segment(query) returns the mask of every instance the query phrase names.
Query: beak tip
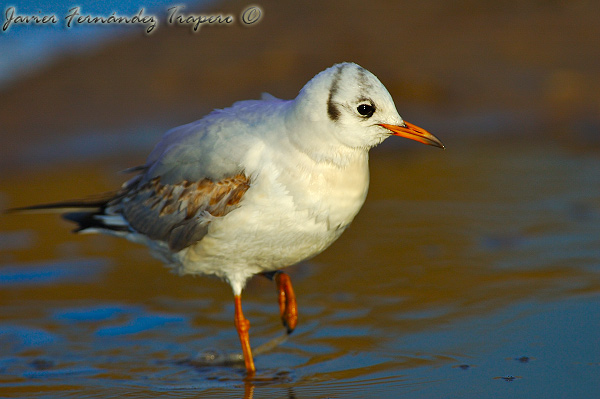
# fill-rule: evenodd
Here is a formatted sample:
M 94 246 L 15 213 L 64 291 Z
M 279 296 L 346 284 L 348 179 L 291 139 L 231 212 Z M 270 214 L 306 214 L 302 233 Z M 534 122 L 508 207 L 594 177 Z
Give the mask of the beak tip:
M 431 145 L 445 150 L 445 147 L 442 142 L 433 135 L 425 130 L 419 127 L 408 122 L 404 121 L 403 126 L 399 125 L 379 124 L 381 126 L 391 131 L 393 135 L 399 136 L 417 141 L 427 145 Z

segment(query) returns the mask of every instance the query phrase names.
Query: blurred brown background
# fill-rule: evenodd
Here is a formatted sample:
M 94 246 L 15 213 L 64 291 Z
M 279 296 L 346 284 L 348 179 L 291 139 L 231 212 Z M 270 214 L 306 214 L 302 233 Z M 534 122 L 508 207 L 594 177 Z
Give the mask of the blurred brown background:
M 186 26 L 166 26 L 166 10 L 158 15 L 162 24 L 148 37 L 141 26 L 128 28 L 130 34 L 91 50 L 61 58 L 30 75 L 5 85 L 0 95 L 1 141 L 0 154 L 3 167 L 21 167 L 25 164 L 19 156 L 24 146 L 35 146 L 68 135 L 83 135 L 90 131 L 120 133 L 150 126 L 161 130 L 195 120 L 214 108 L 224 107 L 239 99 L 257 98 L 263 90 L 282 98 L 293 98 L 304 83 L 321 70 L 339 61 L 355 61 L 376 74 L 389 89 L 403 117 L 436 133 L 451 149 L 453 137 L 467 132 L 475 136 L 494 134 L 499 138 L 529 135 L 536 139 L 552 137 L 579 148 L 596 148 L 600 143 L 600 25 L 597 20 L 600 9 L 598 1 L 561 2 L 552 0 L 454 1 L 305 1 L 296 3 L 267 0 L 256 3 L 262 8 L 262 21 L 249 27 L 243 25 L 238 16 L 250 4 L 245 1 L 224 1 L 204 10 L 185 9 L 185 13 L 232 14 L 237 20 L 229 26 L 205 26 L 195 34 Z

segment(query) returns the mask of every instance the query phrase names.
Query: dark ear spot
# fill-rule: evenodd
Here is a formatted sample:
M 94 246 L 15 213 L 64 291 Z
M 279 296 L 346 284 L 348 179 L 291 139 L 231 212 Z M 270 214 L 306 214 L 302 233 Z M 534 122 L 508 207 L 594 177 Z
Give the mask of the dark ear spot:
M 327 103 L 327 112 L 330 119 L 334 122 L 338 120 L 340 116 L 340 112 L 337 106 L 333 101 L 333 96 L 337 93 L 340 76 L 344 65 L 341 65 L 337 70 L 333 78 L 331 86 L 329 92 Z
M 330 97 L 327 106 L 327 110 L 329 117 L 333 122 L 337 121 L 340 115 L 340 112 L 336 105 L 332 102 Z

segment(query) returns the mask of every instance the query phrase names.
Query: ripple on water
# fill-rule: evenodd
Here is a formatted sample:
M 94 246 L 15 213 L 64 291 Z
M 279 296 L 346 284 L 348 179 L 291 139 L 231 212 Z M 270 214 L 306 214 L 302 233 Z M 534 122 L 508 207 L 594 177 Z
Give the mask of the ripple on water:
M 90 281 L 98 275 L 104 272 L 111 263 L 107 258 L 82 258 L 84 259 L 51 261 L 36 263 L 31 263 L 11 264 L 0 267 L 0 287 L 6 287 L 53 284 L 61 282 L 81 282 Z

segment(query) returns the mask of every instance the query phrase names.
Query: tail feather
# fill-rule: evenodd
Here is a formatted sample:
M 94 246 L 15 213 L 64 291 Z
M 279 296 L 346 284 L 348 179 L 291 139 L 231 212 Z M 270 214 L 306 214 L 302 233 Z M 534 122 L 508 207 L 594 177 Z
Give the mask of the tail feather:
M 121 225 L 106 224 L 104 215 L 107 206 L 115 197 L 115 193 L 110 193 L 98 197 L 54 203 L 42 204 L 30 206 L 7 209 L 4 213 L 60 213 L 64 219 L 75 223 L 79 226 L 73 231 L 78 232 L 86 229 L 93 228 L 116 230 L 123 230 L 125 226 Z
M 11 208 L 4 211 L 6 213 L 64 213 L 70 210 L 80 210 L 85 209 L 96 210 L 105 206 L 110 200 L 110 198 L 103 198 L 105 199 L 76 200 L 54 203 L 40 204 L 31 206 Z

